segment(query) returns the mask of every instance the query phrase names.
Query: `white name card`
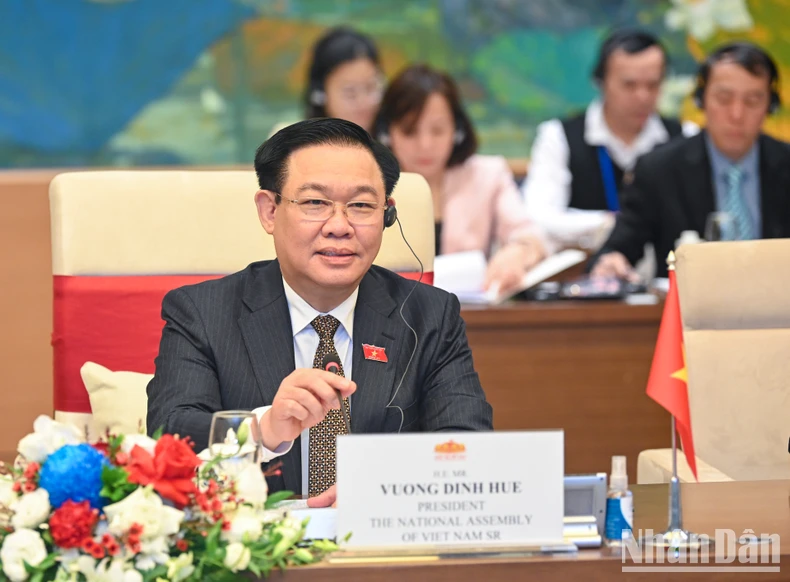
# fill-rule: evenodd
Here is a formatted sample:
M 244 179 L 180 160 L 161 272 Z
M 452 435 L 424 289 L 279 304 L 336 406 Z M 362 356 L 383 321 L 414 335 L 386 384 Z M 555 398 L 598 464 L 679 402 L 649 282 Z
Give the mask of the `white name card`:
M 562 431 L 532 431 L 526 432 L 424 433 L 340 436 L 337 444 L 338 540 L 352 534 L 345 547 L 387 548 L 409 546 L 482 546 L 555 544 L 563 541 L 564 487 L 564 435 Z

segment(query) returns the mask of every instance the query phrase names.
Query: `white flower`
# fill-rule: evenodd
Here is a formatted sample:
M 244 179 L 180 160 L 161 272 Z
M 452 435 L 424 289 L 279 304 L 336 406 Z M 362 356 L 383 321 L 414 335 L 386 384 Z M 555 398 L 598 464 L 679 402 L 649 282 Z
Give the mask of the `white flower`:
M 184 512 L 164 504 L 161 498 L 149 487 L 137 489 L 127 497 L 121 501 L 105 507 L 104 511 L 108 521 L 108 531 L 116 536 L 123 536 L 133 524 L 137 523 L 143 527 L 140 537 L 141 554 L 139 558 L 144 564 L 153 563 L 164 564 L 168 558 L 168 549 L 166 537 L 176 534 L 184 517 Z M 151 569 L 144 568 L 138 564 L 141 569 Z
M 92 557 L 83 555 L 76 562 L 76 566 L 72 569 L 76 572 L 83 574 L 88 582 L 142 582 L 143 578 L 140 573 L 130 568 L 124 569 L 125 561 L 118 559 L 110 560 L 109 558 L 105 558 L 98 562 Z
M 190 551 L 189 553 L 183 553 L 174 558 L 170 558 L 167 563 L 167 579 L 171 582 L 180 582 L 186 579 L 194 572 L 195 568 L 193 564 L 193 555 Z
M 258 516 L 264 525 L 265 524 L 277 522 L 284 520 L 288 513 L 288 510 L 283 508 L 278 509 L 273 509 L 258 511 Z
M 157 441 L 143 434 L 130 434 L 124 436 L 120 447 L 123 452 L 127 454 L 130 454 L 135 445 L 139 446 L 150 454 L 154 455 L 156 443 Z
M 237 542 L 227 545 L 224 561 L 224 565 L 230 570 L 235 573 L 236 572 L 244 570 L 248 567 L 251 557 L 251 553 L 250 549 L 241 543 Z
M 104 512 L 108 519 L 110 533 L 119 536 L 124 535 L 135 522 L 144 527 L 140 538 L 141 542 L 155 539 L 162 536 L 173 535 L 179 531 L 180 524 L 184 516 L 183 511 L 164 505 L 163 500 L 149 487 L 137 489 L 123 500 L 105 507 Z
M 138 568 L 142 570 L 148 570 L 158 564 L 165 564 L 169 557 L 169 547 L 166 539 L 163 535 L 156 538 L 140 542 L 140 550 Z
M 0 505 L 1 505 L 9 509 L 16 500 L 19 494 L 13 491 L 13 480 L 8 476 L 2 475 L 0 478 Z
M 744 0 L 673 0 L 673 7 L 666 12 L 665 23 L 670 30 L 678 30 L 687 29 L 691 36 L 700 41 L 705 41 L 714 35 L 718 28 L 729 31 L 743 31 L 751 29 L 754 23 Z
M 24 582 L 29 576 L 24 565 L 25 561 L 32 566 L 38 566 L 47 556 L 47 551 L 44 543 L 39 533 L 29 529 L 19 529 L 5 537 L 0 553 L 0 557 L 5 575 L 13 582 Z
M 217 115 L 223 113 L 226 108 L 225 100 L 223 98 L 213 87 L 205 87 L 201 90 L 200 97 L 200 101 L 203 108 L 208 113 Z
M 81 555 L 79 549 L 73 548 L 71 549 L 59 549 L 57 560 L 60 564 L 62 570 L 69 572 L 72 566 L 76 569 L 76 563 Z
M 267 484 L 259 465 L 255 464 L 251 464 L 246 467 L 237 475 L 235 484 L 237 496 L 257 509 L 262 509 L 267 499 L 267 495 L 268 491 Z
M 660 112 L 664 115 L 677 117 L 684 101 L 692 91 L 695 85 L 695 77 L 690 75 L 672 75 L 666 77 L 662 84 L 661 91 L 657 107 Z
M 745 0 L 719 0 L 712 3 L 716 19 L 723 29 L 731 31 L 746 30 L 750 29 L 754 26 L 754 22 L 750 14 L 747 6 Z
M 14 513 L 11 519 L 12 526 L 16 529 L 32 529 L 36 528 L 48 519 L 51 507 L 47 490 L 40 488 L 32 492 L 24 495 L 16 500 L 12 506 L 12 509 Z
M 255 541 L 260 538 L 263 532 L 263 525 L 255 510 L 247 506 L 240 506 L 230 521 L 230 528 L 226 531 L 222 530 L 221 539 L 230 542 Z
M 138 570 L 143 571 L 147 571 L 152 569 L 157 566 L 157 561 L 151 556 L 140 553 L 135 560 L 135 566 Z
M 18 444 L 18 452 L 28 461 L 43 463 L 48 456 L 65 445 L 78 444 L 84 441 L 83 437 L 79 430 L 74 426 L 58 422 L 45 415 L 40 415 L 34 423 L 34 432 L 29 434 L 20 440 Z

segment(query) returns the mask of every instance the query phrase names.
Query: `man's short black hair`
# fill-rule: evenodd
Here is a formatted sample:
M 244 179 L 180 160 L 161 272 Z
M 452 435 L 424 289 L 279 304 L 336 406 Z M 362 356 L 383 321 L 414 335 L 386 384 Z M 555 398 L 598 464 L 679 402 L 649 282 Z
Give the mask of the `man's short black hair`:
M 714 50 L 703 62 L 700 66 L 697 73 L 696 87 L 693 93 L 695 103 L 699 108 L 703 108 L 704 95 L 713 67 L 720 62 L 729 62 L 737 64 L 754 76 L 766 76 L 769 88 L 770 98 L 768 113 L 774 113 L 781 105 L 781 99 L 778 91 L 779 79 L 779 73 L 776 63 L 768 53 L 757 45 L 742 41 L 724 44 Z
M 389 198 L 400 176 L 400 168 L 397 160 L 389 149 L 375 141 L 367 131 L 352 122 L 335 118 L 314 118 L 297 122 L 282 129 L 272 136 L 257 149 L 254 164 L 260 189 L 281 193 L 287 177 L 288 160 L 292 153 L 302 148 L 320 145 L 332 145 L 358 147 L 366 149 L 372 154 L 380 169 L 385 187 L 385 197 Z M 281 202 L 278 196 L 275 201 Z
M 606 74 L 609 59 L 614 52 L 621 49 L 630 55 L 640 53 L 654 46 L 659 48 L 664 55 L 665 67 L 668 59 L 667 52 L 657 37 L 650 33 L 642 30 L 634 29 L 622 29 L 614 32 L 607 37 L 601 45 L 598 57 L 593 73 L 593 78 L 599 82 L 603 82 Z

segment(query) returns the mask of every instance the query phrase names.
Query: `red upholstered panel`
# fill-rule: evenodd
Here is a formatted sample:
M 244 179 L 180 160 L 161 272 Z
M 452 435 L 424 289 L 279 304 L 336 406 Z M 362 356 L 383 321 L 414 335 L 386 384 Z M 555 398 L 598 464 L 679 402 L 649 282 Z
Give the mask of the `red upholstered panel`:
M 422 276 L 422 280 L 421 282 L 432 286 L 434 282 L 434 274 L 431 270 L 431 272 L 425 272 Z M 413 280 L 417 280 L 421 277 L 419 272 L 401 272 L 400 275 L 405 278 Z
M 163 322 L 161 318 L 161 304 L 165 293 L 177 287 L 219 277 L 220 276 L 54 276 L 53 334 L 52 338 L 54 371 L 54 404 L 56 410 L 71 412 L 90 412 L 89 400 L 79 372 L 85 361 L 94 361 L 110 369 L 154 373 L 154 359 L 157 355 Z
M 195 276 L 54 276 L 53 333 L 52 337 L 54 368 L 54 410 L 69 412 L 90 412 L 90 402 L 79 372 L 84 362 L 93 361 L 112 370 L 153 373 L 163 324 L 161 317 L 161 305 L 164 295 L 174 288 L 220 277 L 221 275 Z M 422 282 L 433 285 L 433 272 L 423 274 Z M 401 273 L 405 277 L 416 280 L 420 273 Z

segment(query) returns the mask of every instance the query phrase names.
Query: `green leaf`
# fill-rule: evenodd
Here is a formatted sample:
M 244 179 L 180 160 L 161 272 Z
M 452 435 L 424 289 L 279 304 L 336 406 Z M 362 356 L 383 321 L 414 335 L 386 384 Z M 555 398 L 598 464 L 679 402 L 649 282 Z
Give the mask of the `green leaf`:
M 126 497 L 139 487 L 138 485 L 129 483 L 127 471 L 120 467 L 105 465 L 102 470 L 102 480 L 103 486 L 99 494 L 113 502 L 118 502 Z
M 283 501 L 287 500 L 293 496 L 293 492 L 287 491 L 280 491 L 271 494 L 267 498 L 265 505 L 265 509 L 271 509 L 276 508 L 277 504 L 281 503 Z
M 164 565 L 157 565 L 156 567 L 150 570 L 143 572 L 143 578 L 144 582 L 154 582 L 158 578 L 162 577 L 163 578 L 167 578 L 167 567 Z
M 206 554 L 209 556 L 213 556 L 217 552 L 218 546 L 218 542 L 222 526 L 221 522 L 217 522 L 211 529 L 206 539 Z
M 162 436 L 164 433 L 164 426 L 161 426 L 153 433 L 152 438 L 155 440 L 159 440 Z
M 55 553 L 50 553 L 37 567 L 38 570 L 43 571 L 48 569 L 56 564 L 57 556 L 59 556 Z
M 310 563 L 314 561 L 314 557 L 312 553 L 308 549 L 304 548 L 297 548 L 293 553 L 293 557 L 295 562 L 299 564 L 306 564 Z
M 115 459 L 115 457 L 120 450 L 125 437 L 122 435 L 111 435 L 108 440 L 108 452 L 111 459 Z

